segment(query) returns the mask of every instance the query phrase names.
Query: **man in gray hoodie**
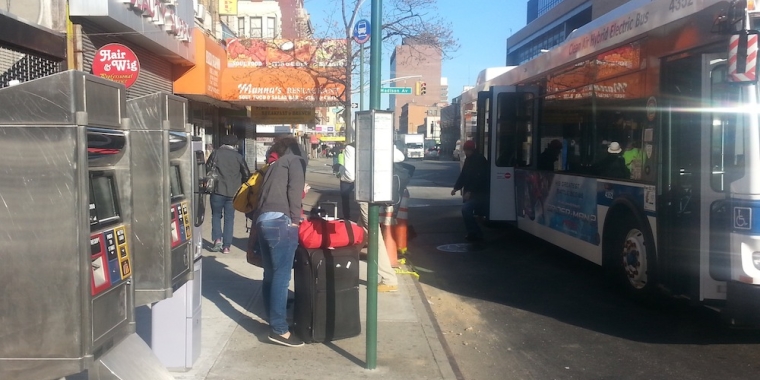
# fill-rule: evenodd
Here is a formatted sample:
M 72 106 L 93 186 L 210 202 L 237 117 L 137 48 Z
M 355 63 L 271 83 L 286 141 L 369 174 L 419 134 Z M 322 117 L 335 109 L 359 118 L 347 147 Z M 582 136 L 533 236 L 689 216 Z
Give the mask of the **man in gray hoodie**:
M 210 197 L 210 203 L 212 211 L 212 239 L 214 243 L 212 251 L 225 253 L 229 253 L 233 238 L 234 216 L 235 212 L 232 202 L 233 198 L 241 184 L 250 177 L 250 172 L 246 162 L 236 148 L 238 140 L 235 135 L 226 135 L 221 138 L 222 146 L 213 152 L 207 162 L 207 170 L 215 166 L 219 173 L 219 179 L 213 192 Z M 222 219 L 224 219 L 224 225 L 222 230 Z

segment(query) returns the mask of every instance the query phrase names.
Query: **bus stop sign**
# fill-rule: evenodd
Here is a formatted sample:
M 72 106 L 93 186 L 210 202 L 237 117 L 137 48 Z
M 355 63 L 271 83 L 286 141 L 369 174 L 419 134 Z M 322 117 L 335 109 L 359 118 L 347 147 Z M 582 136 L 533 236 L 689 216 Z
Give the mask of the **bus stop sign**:
M 362 20 L 357 21 L 353 29 L 353 39 L 360 45 L 365 43 L 370 40 L 370 35 L 371 29 L 369 20 L 364 19 L 360 19 Z

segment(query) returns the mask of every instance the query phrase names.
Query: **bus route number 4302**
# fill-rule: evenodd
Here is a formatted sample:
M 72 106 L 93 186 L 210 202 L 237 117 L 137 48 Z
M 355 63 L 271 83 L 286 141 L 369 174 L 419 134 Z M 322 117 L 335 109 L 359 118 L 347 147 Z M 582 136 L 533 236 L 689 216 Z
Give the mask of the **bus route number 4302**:
M 680 10 L 694 5 L 694 0 L 671 0 L 670 4 L 669 9 L 672 12 L 678 11 Z

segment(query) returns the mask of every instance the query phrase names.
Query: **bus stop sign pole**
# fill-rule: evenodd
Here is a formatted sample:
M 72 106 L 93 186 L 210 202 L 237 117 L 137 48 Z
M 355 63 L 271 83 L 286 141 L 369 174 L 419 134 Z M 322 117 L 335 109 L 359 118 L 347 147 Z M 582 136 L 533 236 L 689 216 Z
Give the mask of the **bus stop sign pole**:
M 377 308 L 378 266 L 378 235 L 379 225 L 378 221 L 379 207 L 377 203 L 370 203 L 368 219 L 369 243 L 368 247 L 366 325 L 366 369 L 372 370 L 376 368 L 377 354 Z M 381 54 L 382 40 L 381 36 L 382 22 L 382 0 L 371 0 L 371 31 L 370 35 L 374 36 L 370 50 L 370 110 L 381 110 L 380 88 L 381 84 Z M 373 129 L 372 134 L 373 142 L 375 138 Z M 370 168 L 371 172 L 375 168 Z

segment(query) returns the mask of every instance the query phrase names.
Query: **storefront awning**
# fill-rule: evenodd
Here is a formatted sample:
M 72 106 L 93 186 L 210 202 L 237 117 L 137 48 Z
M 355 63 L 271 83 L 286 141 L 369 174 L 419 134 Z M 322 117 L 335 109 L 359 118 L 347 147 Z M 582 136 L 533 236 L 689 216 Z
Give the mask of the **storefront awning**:
M 226 67 L 223 71 L 221 80 L 222 100 L 258 107 L 310 108 L 315 107 L 341 105 L 346 95 L 345 82 L 346 40 L 330 40 L 238 39 L 234 38 L 226 40 Z

